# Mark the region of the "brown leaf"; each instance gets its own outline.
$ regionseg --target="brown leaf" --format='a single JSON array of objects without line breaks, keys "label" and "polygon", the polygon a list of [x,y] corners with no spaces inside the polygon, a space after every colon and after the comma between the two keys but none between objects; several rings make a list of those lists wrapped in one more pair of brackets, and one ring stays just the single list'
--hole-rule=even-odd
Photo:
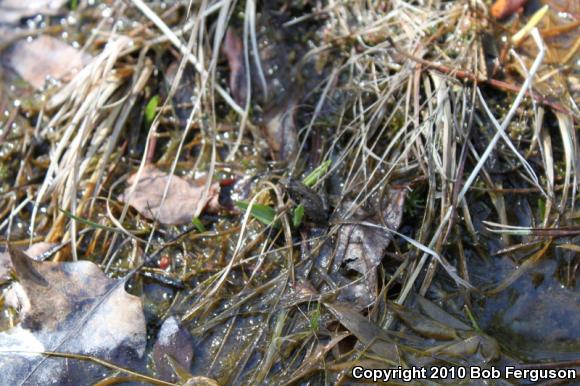
[{"label": "brown leaf", "polygon": [[385,331],[355,310],[349,305],[328,303],[324,303],[341,324],[354,335],[366,347],[371,351],[379,355],[386,360],[398,361],[398,351],[396,346],[390,337]]},{"label": "brown leaf", "polygon": [[30,17],[39,14],[54,14],[59,11],[66,2],[66,0],[29,0],[25,1],[19,0],[0,0],[0,23],[18,23],[20,19]]},{"label": "brown leaf", "polygon": [[157,372],[162,379],[174,382],[178,380],[169,361],[174,360],[180,366],[185,369],[190,369],[193,357],[193,339],[190,333],[180,325],[178,319],[172,316],[165,320],[158,334],[157,340],[153,348],[153,358]]},{"label": "brown leaf", "polygon": [[437,321],[431,318],[427,317],[416,311],[393,302],[389,302],[390,308],[397,316],[401,320],[410,328],[417,333],[425,337],[440,340],[452,340],[458,338],[458,332],[454,327]]},{"label": "brown leaf", "polygon": [[20,76],[35,88],[39,90],[43,88],[47,77],[53,78],[59,80],[66,80],[77,71],[87,64],[91,57],[87,54],[52,37],[46,35],[42,35],[31,41],[22,40],[17,42],[5,53],[4,62]]},{"label": "brown leaf", "polygon": [[[9,256],[9,252],[0,253],[0,283],[7,281],[10,277],[10,270],[12,267],[12,263]],[[33,259],[38,260],[37,258],[52,248],[54,244],[42,242],[38,243],[35,243],[26,250],[26,254]]]},{"label": "brown leaf", "polygon": [[[219,183],[215,182],[211,184],[206,195],[203,194],[206,178],[202,177],[192,181],[178,176],[171,176],[149,165],[143,168],[139,181],[136,181],[137,173],[133,174],[129,179],[124,194],[119,197],[120,201],[127,202],[147,219],[155,219],[164,224],[179,225],[191,222],[193,218],[198,216],[201,211],[216,212],[219,208],[218,198],[220,189]],[[161,207],[162,196],[168,182],[169,186],[166,198]],[[135,191],[131,194],[132,186],[136,183]]]},{"label": "brown leaf", "polygon": [[285,106],[281,106],[268,112],[265,117],[265,126],[266,138],[269,144],[276,154],[279,160],[290,160],[294,158],[298,149],[299,144],[294,115],[296,110],[296,102],[294,98],[290,98]]},{"label": "brown leaf", "polygon": [[[124,282],[107,278],[97,265],[87,261],[65,263],[39,262],[31,259],[22,251],[9,247],[9,254],[18,280],[6,296],[6,303],[19,309],[21,322],[15,327],[0,334],[0,352],[15,350],[29,350],[34,352],[51,351],[95,356],[122,365],[127,365],[144,354],[146,342],[145,321],[142,309],[141,299],[125,292]],[[71,360],[63,361],[32,353],[12,352],[0,360],[0,370],[7,384],[16,384],[26,380],[26,384],[43,384],[50,383],[69,384],[90,383],[89,379],[101,378],[103,369],[98,365]]]},{"label": "brown leaf", "polygon": [[[392,239],[392,234],[384,229],[370,226],[355,224],[342,225],[338,235],[333,271],[337,272],[343,268],[357,272],[364,276],[363,280],[351,284],[353,288],[345,289],[344,295],[351,294],[359,299],[348,299],[356,302],[361,306],[366,306],[374,301],[377,290],[377,284],[376,269],[381,262],[386,250]],[[401,222],[405,197],[405,190],[392,190],[389,196],[386,207],[380,215],[373,215],[360,207],[350,220],[356,222],[363,222],[372,223],[379,226],[383,225],[390,229],[397,230]],[[350,203],[343,205],[348,208]]]}]

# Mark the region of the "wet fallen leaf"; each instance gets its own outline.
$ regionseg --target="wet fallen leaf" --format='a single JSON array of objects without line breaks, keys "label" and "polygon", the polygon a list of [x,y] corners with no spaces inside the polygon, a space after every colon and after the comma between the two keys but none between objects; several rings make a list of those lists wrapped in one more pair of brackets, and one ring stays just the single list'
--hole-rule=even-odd
[{"label": "wet fallen leaf", "polygon": [[[356,300],[359,305],[363,307],[374,301],[377,291],[377,281],[376,270],[383,258],[386,250],[392,239],[392,234],[383,229],[357,224],[346,224],[341,227],[337,240],[336,250],[333,271],[337,272],[341,270],[354,271],[363,275],[363,279],[352,283],[351,288],[345,288],[345,295],[350,294],[350,300]],[[405,190],[392,190],[382,214],[374,215],[360,207],[349,220],[354,222],[363,221],[385,226],[390,229],[397,230],[401,222],[405,197]],[[350,203],[346,203],[344,207],[348,208]]]},{"label": "wet fallen leaf", "polygon": [[295,120],[295,112],[297,108],[295,99],[291,96],[285,105],[281,105],[269,111],[264,118],[266,138],[270,146],[277,156],[279,160],[289,160],[294,158],[298,149],[299,143]]},{"label": "wet fallen leaf", "polygon": [[444,343],[436,343],[424,352],[429,353],[436,353],[438,357],[446,356],[453,358],[461,358],[468,363],[486,363],[498,357],[500,350],[496,340],[478,331],[473,331],[473,328],[467,325],[427,299],[417,296],[415,306],[407,306],[389,302],[389,307],[402,322],[407,327],[418,334],[433,341],[448,341]]},{"label": "wet fallen leaf", "polygon": [[[0,253],[0,283],[7,281],[10,277],[10,270],[12,267],[12,263],[8,252]],[[54,244],[42,242],[36,243],[29,247],[25,252],[27,255],[36,260],[43,254],[52,248]]]},{"label": "wet fallen leaf", "polygon": [[491,7],[491,13],[494,18],[498,19],[502,19],[512,15],[523,7],[528,0],[497,0]]},{"label": "wet fallen leaf", "polygon": [[449,327],[451,327],[460,330],[469,330],[472,328],[465,323],[448,313],[438,306],[429,300],[420,296],[416,297],[417,304],[422,312],[424,314],[430,318]]},{"label": "wet fallen leaf", "polygon": [[42,35],[32,41],[22,40],[15,43],[3,54],[3,62],[36,89],[42,89],[47,78],[51,78],[59,80],[66,80],[77,71],[84,67],[90,60],[90,56],[59,40],[46,35]]},{"label": "wet fallen leaf", "polygon": [[169,361],[175,361],[177,365],[184,369],[190,369],[193,357],[193,339],[188,331],[179,325],[179,321],[174,317],[169,317],[163,324],[158,334],[157,340],[153,348],[153,358],[157,372],[162,379],[170,381],[177,381],[176,371],[174,371],[174,365]]},{"label": "wet fallen leaf", "polygon": [[313,372],[324,368],[326,356],[331,350],[338,346],[339,343],[346,338],[349,334],[342,333],[333,337],[327,344],[318,343],[318,346],[314,350],[310,351],[309,355],[304,359],[300,368],[296,370],[289,384],[295,384],[297,380],[308,375]]},{"label": "wet fallen leaf", "polygon": [[455,328],[439,322],[425,316],[404,306],[391,302],[390,307],[395,313],[397,317],[403,321],[407,326],[417,333],[423,336],[434,339],[443,340],[450,340],[458,338],[458,334]]},{"label": "wet fallen leaf", "polygon": [[18,280],[6,296],[6,302],[20,311],[20,324],[0,334],[0,370],[5,384],[89,384],[102,377],[103,368],[94,363],[69,359],[65,360],[40,355],[41,352],[60,352],[87,355],[109,361],[121,366],[132,366],[144,354],[146,342],[145,320],[142,309],[141,299],[127,293],[124,288],[124,282],[107,278],[97,265],[87,261],[60,263],[35,261],[19,250],[9,247],[9,254]]},{"label": "wet fallen leaf", "polygon": [[426,351],[427,353],[439,356],[447,356],[451,358],[461,358],[470,362],[480,364],[487,363],[496,359],[499,357],[500,349],[496,340],[488,336],[471,332],[463,339],[454,341],[454,342],[434,346]]},{"label": "wet fallen leaf", "polygon": [[0,23],[18,23],[21,19],[33,16],[39,14],[46,14],[51,15],[57,13],[63,6],[66,2],[66,0],[30,0],[26,1],[14,0],[0,0]]},{"label": "wet fallen leaf", "polygon": [[398,361],[398,354],[397,346],[391,342],[391,338],[381,328],[364,317],[349,305],[325,303],[326,306],[343,326],[353,334],[366,347],[373,352],[381,356],[382,358],[394,361]]},{"label": "wet fallen leaf", "polygon": [[[218,198],[220,189],[219,183],[215,182],[210,185],[209,189],[204,196],[204,190],[206,178],[202,177],[192,181],[178,176],[171,176],[151,166],[145,166],[141,174],[140,180],[136,182],[137,172],[128,179],[128,185],[123,195],[119,197],[120,201],[127,202],[146,218],[155,219],[164,224],[175,225],[190,223],[201,211],[216,212],[219,208]],[[169,182],[169,187],[166,197],[161,207],[164,190]],[[135,191],[131,193],[133,184],[136,184]]]}]

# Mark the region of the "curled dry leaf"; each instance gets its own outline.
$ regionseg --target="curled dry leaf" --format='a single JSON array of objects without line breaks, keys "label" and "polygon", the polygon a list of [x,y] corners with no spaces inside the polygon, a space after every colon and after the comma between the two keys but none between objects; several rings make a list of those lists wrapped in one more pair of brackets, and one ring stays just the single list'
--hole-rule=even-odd
[{"label": "curled dry leaf", "polygon": [[[374,301],[377,290],[377,281],[376,270],[383,258],[386,250],[392,239],[392,234],[383,228],[369,226],[358,224],[348,224],[342,226],[338,234],[333,272],[338,272],[345,269],[358,272],[363,276],[362,280],[358,280],[345,288],[338,300],[347,300],[355,301],[361,307],[367,306]],[[397,230],[401,223],[405,196],[405,190],[391,190],[382,214],[374,215],[361,208],[356,211],[350,220],[354,222],[362,221],[386,227],[393,230]],[[343,205],[348,208],[350,203]]]},{"label": "curled dry leaf", "polygon": [[[124,193],[118,198],[122,201],[126,202],[148,219],[155,219],[164,224],[171,225],[179,225],[189,223],[203,211],[216,212],[219,208],[218,202],[220,187],[218,182],[211,183],[208,191],[204,195],[206,180],[205,176],[192,181],[178,176],[172,176],[149,165],[143,168],[139,181],[136,181],[137,173],[133,174],[128,181],[128,185]],[[169,186],[166,197],[162,206],[162,198],[168,182]],[[134,184],[136,184],[134,192],[130,193]]]},{"label": "curled dry leaf", "polygon": [[39,14],[55,14],[61,9],[66,2],[66,0],[29,0],[25,1],[17,0],[0,0],[0,23],[18,23],[21,19],[33,16]]},{"label": "curled dry leaf", "polygon": [[5,298],[8,304],[20,310],[20,324],[0,334],[0,368],[5,384],[72,384],[89,384],[102,377],[103,368],[90,362],[58,359],[37,354],[44,351],[87,355],[110,361],[121,366],[133,366],[144,353],[146,342],[145,320],[142,309],[141,299],[127,293],[124,288],[124,282],[107,278],[97,265],[87,261],[65,263],[39,262],[29,258],[24,252],[9,247],[9,254],[18,281],[13,286]]},{"label": "curled dry leaf", "polygon": [[87,54],[52,37],[46,35],[42,35],[31,41],[21,40],[12,45],[4,55],[3,61],[7,66],[11,68],[22,78],[38,90],[42,89],[47,78],[51,78],[59,80],[67,80],[90,61],[91,57]]}]

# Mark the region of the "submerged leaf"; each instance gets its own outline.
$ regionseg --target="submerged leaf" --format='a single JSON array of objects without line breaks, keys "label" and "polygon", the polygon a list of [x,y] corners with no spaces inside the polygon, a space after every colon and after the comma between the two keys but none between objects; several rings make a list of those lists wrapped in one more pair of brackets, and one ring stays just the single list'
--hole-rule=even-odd
[{"label": "submerged leaf", "polygon": [[20,311],[21,322],[15,327],[0,334],[0,369],[7,384],[16,384],[24,380],[29,384],[89,384],[93,380],[101,378],[103,370],[100,366],[82,361],[68,360],[64,361],[38,354],[42,351],[89,355],[124,366],[130,365],[144,354],[146,342],[145,321],[142,309],[141,299],[125,292],[124,281],[110,280],[93,262],[81,261],[68,263],[38,262],[31,259],[23,252],[10,247],[9,254],[18,280],[6,296],[7,303]]},{"label": "submerged leaf", "polygon": [[424,314],[430,318],[438,322],[459,330],[470,330],[470,326],[448,313],[438,306],[429,300],[421,296],[417,296],[416,300],[419,307]]},{"label": "submerged leaf", "polygon": [[397,316],[400,319],[411,329],[421,335],[429,338],[443,340],[450,340],[458,338],[458,334],[455,328],[439,322],[391,301],[390,306]]},{"label": "submerged leaf", "polygon": [[398,354],[397,346],[393,343],[388,335],[378,326],[370,321],[350,306],[338,304],[325,303],[325,305],[335,316],[339,322],[355,336],[366,347],[373,352],[379,355],[384,359],[396,362],[398,361]]},{"label": "submerged leaf", "polygon": [[453,358],[469,359],[470,362],[479,363],[486,363],[494,360],[499,357],[500,349],[496,340],[488,336],[470,332],[464,339],[458,340],[452,342],[435,346],[426,351],[427,353],[439,356],[447,356]]},{"label": "submerged leaf", "polygon": [[191,367],[193,356],[193,339],[190,333],[180,325],[177,319],[172,316],[165,320],[158,334],[156,343],[153,348],[153,358],[157,372],[161,378],[170,381],[176,381],[180,378],[189,378],[192,374],[181,374],[184,376],[179,376],[175,367],[179,366],[180,368],[187,369]]},{"label": "submerged leaf", "polygon": [[[206,178],[202,177],[193,181],[176,176],[171,176],[151,166],[146,166],[141,173],[140,180],[136,182],[137,172],[129,178],[124,194],[119,197],[121,201],[126,202],[148,219],[155,219],[164,224],[179,225],[190,223],[201,211],[216,212],[219,208],[218,198],[220,189],[219,182],[211,183],[208,192],[204,194]],[[162,204],[163,194],[169,182],[167,194]],[[136,183],[135,191],[131,193],[132,187]]]}]

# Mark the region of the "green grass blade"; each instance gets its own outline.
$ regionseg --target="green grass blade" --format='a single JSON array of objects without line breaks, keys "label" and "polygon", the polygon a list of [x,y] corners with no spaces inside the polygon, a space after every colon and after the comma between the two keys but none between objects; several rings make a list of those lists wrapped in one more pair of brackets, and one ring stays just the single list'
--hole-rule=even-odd
[{"label": "green grass blade", "polygon": [[[255,218],[266,225],[272,225],[276,216],[276,211],[271,207],[266,205],[258,204],[253,204],[250,210],[250,214]],[[247,210],[250,204],[246,201],[236,201],[235,204],[237,207],[243,210]]]},{"label": "green grass blade", "polygon": [[206,228],[198,217],[196,217],[192,219],[192,223],[195,227],[197,231],[201,233],[206,232]]},{"label": "green grass blade", "polygon": [[145,111],[145,122],[147,126],[150,126],[154,119],[155,118],[156,110],[159,104],[159,96],[155,94],[149,101],[146,106]]},{"label": "green grass blade", "polygon": [[302,222],[304,216],[304,212],[305,208],[302,204],[300,204],[294,209],[293,214],[293,225],[295,228],[299,226]]},{"label": "green grass blade", "polygon": [[327,160],[320,165],[305,177],[302,182],[305,186],[310,187],[314,185],[327,171],[329,167],[331,164],[331,160]]},{"label": "green grass blade", "polygon": [[110,227],[100,224],[94,222],[77,216],[72,213],[71,212],[61,208],[57,208],[62,212],[68,217],[83,224],[90,226],[94,228],[106,230],[113,232],[122,233],[119,229],[111,227]]}]

